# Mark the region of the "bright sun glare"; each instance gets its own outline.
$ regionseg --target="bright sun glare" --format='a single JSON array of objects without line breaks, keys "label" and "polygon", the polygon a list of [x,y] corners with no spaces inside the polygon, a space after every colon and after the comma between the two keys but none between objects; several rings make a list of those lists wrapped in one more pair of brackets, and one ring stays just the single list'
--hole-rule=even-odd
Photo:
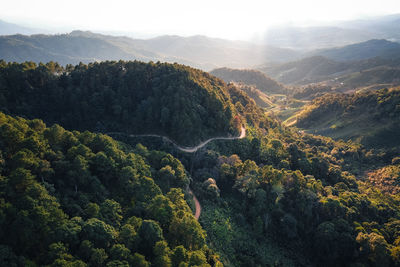
[{"label": "bright sun glare", "polygon": [[271,26],[284,24],[301,25],[341,20],[400,12],[400,5],[398,0],[383,0],[379,1],[361,0],[341,0],[331,1],[311,0],[295,1],[291,0],[265,1],[250,0],[246,1],[212,0],[195,1],[181,0],[168,1],[164,0],[143,0],[139,1],[109,0],[86,1],[78,0],[63,1],[45,0],[40,1],[20,0],[2,1],[2,7],[0,13],[2,19],[32,27],[51,28],[61,31],[75,29],[129,32],[151,35],[168,34],[190,35],[201,34],[210,36],[234,39],[245,39],[256,33],[261,33]]}]

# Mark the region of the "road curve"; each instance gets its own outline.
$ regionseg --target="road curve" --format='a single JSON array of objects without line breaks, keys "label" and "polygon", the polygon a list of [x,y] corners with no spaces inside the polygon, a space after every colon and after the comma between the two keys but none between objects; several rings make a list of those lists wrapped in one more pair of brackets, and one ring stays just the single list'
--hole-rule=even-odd
[{"label": "road curve", "polygon": [[[185,152],[189,153],[193,153],[205,146],[210,142],[216,140],[231,140],[242,139],[246,137],[246,129],[242,125],[241,129],[241,133],[239,136],[233,137],[217,137],[211,138],[203,142],[196,146],[192,147],[187,147],[181,146],[176,143],[167,137],[165,136],[153,134],[141,134],[137,135],[133,134],[126,134],[127,136],[132,137],[158,137],[171,143],[179,150]],[[119,132],[109,132],[108,135],[119,134],[123,134],[125,133]]]},{"label": "road curve", "polygon": [[[231,140],[242,139],[246,137],[246,129],[242,125],[241,129],[241,133],[239,136],[233,137],[217,137],[211,138],[205,141],[194,147],[184,147],[179,145],[167,137],[159,135],[151,134],[136,135],[130,134],[126,134],[127,136],[132,137],[157,137],[162,138],[167,141],[171,143],[179,150],[189,153],[193,153],[205,146],[210,142],[216,140]],[[198,220],[200,216],[201,212],[201,206],[197,198],[194,194],[190,188],[189,187],[189,192],[193,197],[194,203],[195,201],[195,215],[196,220]],[[118,132],[109,132],[108,135],[119,134],[124,134],[126,133]]]}]

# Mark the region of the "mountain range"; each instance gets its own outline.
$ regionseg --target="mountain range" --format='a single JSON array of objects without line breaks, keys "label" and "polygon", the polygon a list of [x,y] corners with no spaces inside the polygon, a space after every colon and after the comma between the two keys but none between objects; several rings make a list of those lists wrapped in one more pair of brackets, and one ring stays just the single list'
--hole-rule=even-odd
[{"label": "mountain range", "polygon": [[352,61],[378,57],[386,59],[396,58],[400,58],[400,43],[394,42],[389,41],[384,39],[373,39],[363,42],[340,47],[318,50],[312,52],[308,55],[313,56],[317,55],[327,57],[327,58],[339,61]]},{"label": "mountain range", "polygon": [[[397,71],[400,66],[400,44],[384,40],[369,40],[369,41],[336,48],[318,50],[305,54],[308,56],[299,60],[277,64],[266,64],[258,68],[271,77],[282,83],[300,85],[325,81],[333,82],[337,86],[341,86],[346,80],[352,79],[351,87],[355,87],[368,85],[367,80],[372,80],[377,76],[365,77],[366,70],[372,75],[378,69],[380,74],[385,71],[384,75],[380,75],[380,83],[393,83],[398,80],[392,73]],[[358,82],[353,79],[357,76]]]},{"label": "mountain range", "polygon": [[0,35],[7,35],[20,34],[24,34],[28,35],[41,33],[46,32],[48,32],[46,30],[27,27],[12,23],[10,23],[0,19]]},{"label": "mountain range", "polygon": [[207,70],[222,66],[235,67],[246,67],[263,64],[265,62],[290,60],[298,57],[299,53],[292,50],[263,45],[259,45],[242,41],[233,41],[203,36],[182,37],[178,36],[162,36],[150,39],[133,39],[128,37],[104,35],[85,31],[74,31],[68,34],[46,35],[41,34],[28,36],[19,34],[0,36],[0,58],[9,61],[21,62],[26,61],[43,62],[56,61],[63,65],[68,64],[87,63],[96,61],[113,60],[130,60],[153,61],[176,62]]},{"label": "mountain range", "polygon": [[263,36],[261,42],[275,46],[300,50],[306,50],[310,51],[316,49],[337,47],[365,41],[372,39],[387,39],[393,41],[400,41],[400,14],[394,14],[392,15],[380,16],[369,18],[337,22],[333,22],[323,26],[292,26],[278,27],[267,30]]},{"label": "mountain range", "polygon": [[[282,76],[280,72],[275,67],[282,68],[282,64],[316,56],[322,56],[334,61],[354,61],[378,57],[386,59],[397,57],[400,46],[396,41],[400,40],[397,23],[400,19],[400,15],[392,15],[365,20],[350,21],[337,23],[328,26],[310,27],[287,27],[273,28],[267,31],[259,41],[237,41],[214,38],[200,35],[185,37],[173,35],[165,35],[147,39],[141,39],[122,36],[115,36],[77,30],[64,34],[36,34],[45,31],[0,21],[0,58],[6,61],[22,62],[28,60],[40,62],[56,61],[62,65],[84,63],[109,60],[130,60],[175,62],[202,69],[206,71],[221,67],[240,68],[251,68],[267,64],[268,68],[273,65],[275,70],[266,70],[266,73],[282,82],[296,83],[300,80],[304,82],[321,80],[316,77],[322,71],[318,69],[316,74],[308,67],[308,75],[297,74],[300,78],[296,78],[296,72],[288,82],[284,76],[288,70],[283,67],[285,73],[281,79],[272,73],[277,72]],[[328,68],[340,73],[345,72],[348,67],[343,65],[325,61],[317,63],[323,72]]]}]

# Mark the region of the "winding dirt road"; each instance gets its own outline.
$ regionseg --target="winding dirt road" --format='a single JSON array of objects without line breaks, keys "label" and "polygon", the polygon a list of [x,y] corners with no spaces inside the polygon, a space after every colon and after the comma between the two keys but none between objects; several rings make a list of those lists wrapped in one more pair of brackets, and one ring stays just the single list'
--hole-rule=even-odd
[{"label": "winding dirt road", "polygon": [[[210,142],[216,140],[231,140],[242,139],[246,137],[246,129],[242,125],[241,129],[241,133],[239,136],[233,137],[217,137],[211,138],[203,142],[196,146],[192,147],[184,147],[179,145],[167,137],[159,135],[151,134],[136,135],[132,134],[127,134],[120,132],[115,132],[105,133],[109,135],[117,134],[121,134],[126,135],[130,137],[158,137],[171,143],[179,150],[185,152],[189,153],[193,153],[197,151],[208,144]],[[201,206],[197,198],[191,189],[189,187],[189,192],[193,197],[193,199],[195,203],[195,215],[194,215],[197,220],[199,219],[201,212]]]},{"label": "winding dirt road", "polygon": [[246,130],[242,125],[241,129],[241,133],[239,136],[233,137],[217,137],[211,138],[203,142],[196,146],[192,147],[186,147],[178,145],[178,144],[169,138],[165,136],[153,134],[142,134],[138,135],[132,134],[127,134],[120,132],[113,132],[105,133],[109,135],[120,134],[126,135],[130,137],[158,137],[171,143],[179,150],[185,152],[189,153],[193,153],[197,151],[208,144],[210,142],[216,140],[231,140],[242,139],[246,137]]}]

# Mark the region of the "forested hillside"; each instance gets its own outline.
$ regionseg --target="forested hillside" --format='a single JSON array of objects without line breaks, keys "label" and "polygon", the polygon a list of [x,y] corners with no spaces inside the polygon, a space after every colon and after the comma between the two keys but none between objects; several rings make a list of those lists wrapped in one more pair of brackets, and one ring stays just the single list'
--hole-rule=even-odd
[{"label": "forested hillside", "polygon": [[273,102],[273,98],[262,92],[254,86],[249,85],[242,83],[234,83],[235,84],[233,85],[241,90],[251,98],[252,98],[259,107],[268,108],[270,108],[274,106]]},{"label": "forested hillside", "polygon": [[380,189],[384,193],[396,194],[400,194],[400,157],[396,157],[392,159],[392,164],[386,166],[370,172],[366,173],[367,181],[375,187]]},{"label": "forested hillside", "polygon": [[264,93],[286,93],[287,89],[285,87],[274,80],[268,77],[263,73],[259,71],[250,69],[238,69],[221,68],[215,69],[209,73],[213,75],[222,79],[227,83],[231,82],[235,82],[239,83],[240,82],[249,85],[254,85],[258,89]]},{"label": "forested hillside", "polygon": [[150,266],[220,266],[217,255],[206,246],[206,234],[194,217],[184,198],[184,192],[189,182],[189,177],[179,160],[164,152],[148,150],[139,144],[134,150],[101,134],[70,132],[57,125],[47,128],[43,122],[37,119],[29,121],[0,113],[0,258],[1,266]]},{"label": "forested hillside", "polygon": [[[391,266],[399,263],[397,239],[399,234],[396,228],[400,220],[399,208],[400,203],[397,195],[389,196],[372,187],[370,183],[359,180],[352,174],[362,175],[365,170],[377,164],[384,164],[392,160],[392,155],[365,149],[362,145],[350,142],[334,141],[329,138],[305,134],[271,123],[248,128],[248,138],[231,142],[216,142],[210,146],[208,150],[196,154],[193,169],[194,189],[202,204],[203,213],[199,220],[207,232],[212,245],[221,255],[223,262],[230,266],[266,266],[275,264],[285,266],[347,266],[360,264],[366,266]],[[236,106],[241,106],[259,117],[250,118],[254,121],[264,116],[242,92],[232,86],[231,97]]]},{"label": "forested hillside", "polygon": [[240,126],[233,127],[233,120],[235,116],[235,109],[231,102],[226,86],[222,81],[204,72],[181,65],[176,64],[129,62],[108,62],[74,66],[68,65],[65,70],[57,64],[51,62],[45,65],[37,65],[31,62],[21,64],[0,62],[0,110],[13,114],[33,118],[40,118],[49,123],[58,123],[67,129],[86,130],[105,132],[122,132],[132,134],[141,134],[148,133],[165,135],[182,145],[192,145],[211,137],[238,133]]},{"label": "forested hillside", "polygon": [[304,110],[297,118],[297,126],[311,131],[317,133],[339,138],[358,140],[367,146],[378,148],[383,146],[389,148],[400,146],[399,132],[400,118],[400,89],[382,89],[377,91],[372,91],[360,92],[353,94],[328,94],[316,99],[308,106]]}]

